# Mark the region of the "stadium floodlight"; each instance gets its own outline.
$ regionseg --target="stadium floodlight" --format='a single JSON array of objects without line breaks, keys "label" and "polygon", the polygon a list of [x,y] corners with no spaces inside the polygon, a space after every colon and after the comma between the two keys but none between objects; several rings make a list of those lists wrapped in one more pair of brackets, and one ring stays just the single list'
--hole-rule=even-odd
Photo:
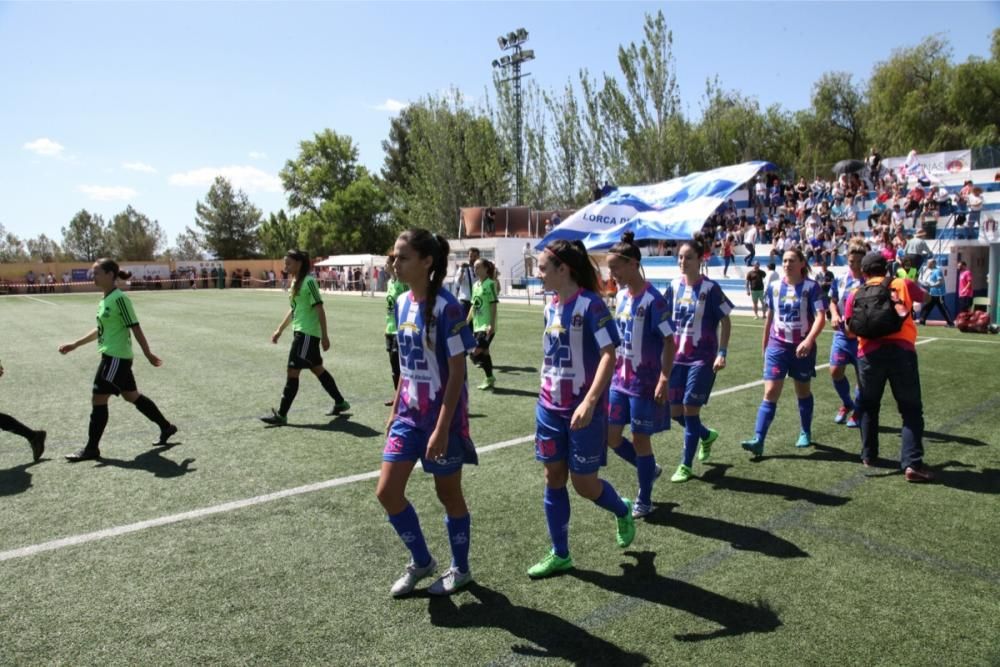
[{"label": "stadium floodlight", "polygon": [[515,120],[516,173],[515,177],[515,205],[521,205],[523,168],[522,107],[521,78],[530,74],[521,72],[521,63],[535,59],[535,54],[533,50],[522,50],[522,46],[528,39],[528,31],[523,27],[498,37],[497,41],[501,50],[513,50],[512,55],[506,55],[492,61],[492,66],[497,69],[510,69],[510,76],[502,81],[512,83],[513,101]]},{"label": "stadium floodlight", "polygon": [[499,46],[502,50],[507,48],[508,44],[507,40],[505,36],[498,36],[497,41]]},{"label": "stadium floodlight", "polygon": [[528,31],[524,28],[519,28],[516,32],[517,37],[519,42],[523,42],[527,41],[528,37]]},{"label": "stadium floodlight", "polygon": [[499,60],[494,59],[492,62],[492,66],[495,68],[496,68],[500,67],[500,63]]}]

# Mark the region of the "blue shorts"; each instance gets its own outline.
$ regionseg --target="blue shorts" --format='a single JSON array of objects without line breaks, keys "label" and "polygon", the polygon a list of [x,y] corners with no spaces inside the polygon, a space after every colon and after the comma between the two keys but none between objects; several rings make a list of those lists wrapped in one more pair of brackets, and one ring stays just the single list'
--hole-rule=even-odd
[{"label": "blue shorts", "polygon": [[668,398],[671,405],[678,405],[701,406],[707,405],[716,375],[711,365],[706,364],[688,365],[674,364],[669,380]]},{"label": "blue shorts", "polygon": [[611,389],[608,412],[608,423],[612,425],[630,425],[632,433],[643,434],[653,434],[670,428],[669,412],[666,405],[658,405],[654,399],[630,395]]},{"label": "blue shorts", "polygon": [[800,358],[795,355],[798,344],[769,341],[765,354],[764,361],[763,380],[784,380],[786,375],[799,382],[808,383],[816,374],[816,362],[817,354],[815,344],[807,357]]},{"label": "blue shorts", "polygon": [[590,424],[585,428],[574,431],[569,429],[571,414],[565,415],[548,410],[539,404],[536,408],[536,460],[546,462],[567,461],[569,470],[578,474],[588,474],[596,472],[607,463],[607,422],[606,411],[596,408]]},{"label": "blue shorts", "polygon": [[461,469],[464,463],[478,464],[478,458],[471,439],[458,433],[450,432],[447,452],[443,458],[435,461],[426,459],[426,451],[430,435],[429,433],[397,419],[392,423],[383,452],[383,461],[391,462],[402,461],[420,461],[425,472],[437,475],[449,475]]},{"label": "blue shorts", "polygon": [[858,339],[854,338],[850,338],[841,332],[835,331],[830,352],[829,363],[831,367],[840,367],[851,365],[857,368]]}]

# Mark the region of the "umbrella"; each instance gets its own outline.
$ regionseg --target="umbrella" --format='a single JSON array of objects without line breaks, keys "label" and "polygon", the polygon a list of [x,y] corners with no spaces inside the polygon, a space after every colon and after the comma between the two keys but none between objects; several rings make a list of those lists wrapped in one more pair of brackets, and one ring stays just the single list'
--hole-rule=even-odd
[{"label": "umbrella", "polygon": [[834,174],[854,173],[862,171],[864,169],[865,165],[863,161],[854,159],[846,159],[840,161],[834,165],[832,170]]}]

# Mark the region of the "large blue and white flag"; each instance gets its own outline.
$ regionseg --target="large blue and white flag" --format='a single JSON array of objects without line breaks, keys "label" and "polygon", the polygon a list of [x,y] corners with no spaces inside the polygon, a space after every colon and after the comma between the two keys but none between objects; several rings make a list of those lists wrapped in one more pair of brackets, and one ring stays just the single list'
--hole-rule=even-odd
[{"label": "large blue and white flag", "polygon": [[636,240],[688,240],[701,230],[708,217],[738,189],[762,169],[776,169],[774,164],[764,161],[754,161],[691,174],[660,183],[640,186],[625,186],[575,212],[545,236],[539,245],[539,249],[556,239],[581,240],[589,250],[610,247],[620,240],[624,232],[633,231]]}]

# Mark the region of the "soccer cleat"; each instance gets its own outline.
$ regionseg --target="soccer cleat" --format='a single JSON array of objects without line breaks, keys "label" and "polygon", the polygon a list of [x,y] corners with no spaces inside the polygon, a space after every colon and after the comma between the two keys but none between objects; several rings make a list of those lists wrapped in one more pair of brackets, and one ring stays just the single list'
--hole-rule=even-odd
[{"label": "soccer cleat", "polygon": [[632,513],[633,504],[632,501],[626,498],[621,498],[622,502],[626,505],[626,513],[624,517],[616,517],[617,523],[616,542],[618,546],[624,548],[629,546],[634,539],[636,530],[635,523]]},{"label": "soccer cleat", "polygon": [[798,448],[804,448],[808,447],[812,444],[811,439],[811,434],[801,430],[795,445]]},{"label": "soccer cleat", "polygon": [[47,434],[43,429],[38,431],[35,431],[29,442],[32,452],[34,461],[36,462],[40,460],[44,452],[44,445],[46,440]]},{"label": "soccer cleat", "polygon": [[654,480],[659,479],[662,475],[663,471],[662,467],[658,464],[654,464]]},{"label": "soccer cleat", "polygon": [[652,513],[654,507],[650,504],[643,503],[637,499],[633,504],[631,513],[633,518],[642,518]]},{"label": "soccer cleat", "polygon": [[419,567],[412,561],[407,564],[405,572],[392,586],[390,592],[393,597],[399,597],[407,595],[412,592],[418,582],[432,574],[435,570],[437,563],[432,557],[430,561],[425,567]]},{"label": "soccer cleat", "polygon": [[346,412],[350,410],[351,405],[348,401],[344,400],[334,404],[332,408],[325,414],[328,416],[332,416],[341,414]]},{"label": "soccer cleat", "polygon": [[697,457],[700,462],[704,462],[710,460],[712,445],[718,439],[719,435],[718,431],[708,428],[708,437],[700,441]]},{"label": "soccer cleat", "polygon": [[176,434],[178,430],[176,425],[171,424],[165,429],[161,430],[160,436],[159,440],[157,444],[160,446],[165,446],[169,444],[168,442],[169,438]]},{"label": "soccer cleat", "polygon": [[495,384],[495,378],[492,376],[488,376],[481,385],[477,386],[479,390],[489,390],[494,388]]},{"label": "soccer cleat", "polygon": [[460,572],[457,567],[452,566],[440,577],[432,583],[428,589],[429,595],[442,596],[450,595],[473,581],[471,570],[464,573]]},{"label": "soccer cleat", "polygon": [[572,569],[574,565],[571,556],[559,557],[553,550],[548,554],[539,562],[528,569],[527,573],[529,577],[535,579],[546,578],[558,573]]},{"label": "soccer cleat", "polygon": [[859,415],[857,410],[854,410],[851,414],[847,420],[846,424],[847,428],[859,428],[860,424]]},{"label": "soccer cleat", "polygon": [[690,467],[683,464],[680,464],[675,472],[670,479],[670,482],[679,483],[688,481],[692,476]]},{"label": "soccer cleat", "polygon": [[100,452],[98,448],[94,447],[94,448],[83,447],[72,453],[64,456],[69,462],[76,462],[90,460],[96,460],[100,458]]},{"label": "soccer cleat", "polygon": [[849,411],[846,406],[841,406],[838,410],[836,415],[834,418],[834,424],[844,424],[847,420]]},{"label": "soccer cleat", "polygon": [[764,441],[756,435],[752,438],[741,442],[741,447],[745,450],[750,452],[756,456],[762,456],[764,448]]},{"label": "soccer cleat", "polygon": [[276,426],[283,426],[287,424],[287,418],[272,408],[271,414],[260,417],[259,419],[266,424]]},{"label": "soccer cleat", "polygon": [[387,400],[384,402],[384,406],[389,407],[391,407],[394,403],[394,399],[389,399],[391,400]]},{"label": "soccer cleat", "polygon": [[927,466],[921,465],[918,467],[910,466],[905,469],[904,475],[907,482],[930,482],[934,480],[935,475]]}]

